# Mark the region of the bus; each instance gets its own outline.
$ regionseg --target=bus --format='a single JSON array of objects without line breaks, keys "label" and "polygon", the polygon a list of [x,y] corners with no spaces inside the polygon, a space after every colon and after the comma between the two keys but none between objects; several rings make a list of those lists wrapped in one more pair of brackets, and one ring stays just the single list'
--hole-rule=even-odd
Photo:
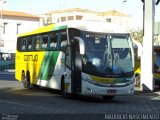
[{"label": "bus", "polygon": [[41,86],[45,87],[59,90],[62,92],[62,96],[66,97],[66,96],[75,94],[88,95],[96,95],[103,96],[104,99],[113,99],[117,95],[130,95],[134,94],[134,51],[130,34],[122,29],[116,26],[114,27],[113,25],[101,22],[89,21],[71,21],[69,22],[64,22],[57,24],[52,24],[24,34],[19,35],[17,42],[15,74],[15,78],[23,83],[25,88],[29,88],[32,86]]},{"label": "bus", "polygon": [[[155,86],[160,88],[160,46],[158,45],[154,45],[153,48],[154,52],[153,50],[153,78]],[[135,85],[136,87],[140,87],[141,85],[140,77],[141,75],[141,71],[140,67],[141,67],[140,65],[141,61],[142,49],[142,45],[136,41],[135,43],[134,41],[135,47],[134,45],[135,57]]]}]

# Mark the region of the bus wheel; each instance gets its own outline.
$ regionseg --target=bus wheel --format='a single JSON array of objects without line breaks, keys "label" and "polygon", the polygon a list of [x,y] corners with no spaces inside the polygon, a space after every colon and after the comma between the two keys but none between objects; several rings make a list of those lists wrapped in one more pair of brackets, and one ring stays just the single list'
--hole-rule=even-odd
[{"label": "bus wheel", "polygon": [[66,94],[65,92],[64,79],[65,78],[62,78],[61,83],[61,94],[64,98]]},{"label": "bus wheel", "polygon": [[61,83],[61,95],[65,98],[69,98],[69,94],[65,92],[65,89],[64,78],[62,78]]},{"label": "bus wheel", "polygon": [[114,100],[112,99],[116,96],[103,96],[103,99],[108,100]]},{"label": "bus wheel", "polygon": [[26,78],[23,72],[22,74],[22,80],[24,88],[30,89],[30,77],[28,72],[26,76]]},{"label": "bus wheel", "polygon": [[34,89],[38,89],[37,90],[41,87],[38,85],[32,84],[32,88]]},{"label": "bus wheel", "polygon": [[140,87],[140,75],[136,75],[135,78],[135,85],[136,87]]}]

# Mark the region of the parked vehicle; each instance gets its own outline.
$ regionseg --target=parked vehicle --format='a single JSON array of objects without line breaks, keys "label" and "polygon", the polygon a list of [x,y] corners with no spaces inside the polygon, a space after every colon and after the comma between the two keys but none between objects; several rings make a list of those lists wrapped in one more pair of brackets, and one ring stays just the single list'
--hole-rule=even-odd
[{"label": "parked vehicle", "polygon": [[5,71],[11,69],[15,69],[15,53],[10,53],[0,52],[0,71]]},{"label": "parked vehicle", "polygon": [[[154,47],[153,58],[154,61],[153,62],[153,78],[155,82],[155,86],[156,85],[160,87],[160,46],[154,46],[153,49]],[[143,50],[139,47],[143,47],[139,45],[138,44],[135,48],[134,46],[135,56],[135,85],[138,87],[140,87],[140,79],[141,71],[140,67],[141,59],[141,55],[138,56],[138,52],[141,53],[142,51]]]}]

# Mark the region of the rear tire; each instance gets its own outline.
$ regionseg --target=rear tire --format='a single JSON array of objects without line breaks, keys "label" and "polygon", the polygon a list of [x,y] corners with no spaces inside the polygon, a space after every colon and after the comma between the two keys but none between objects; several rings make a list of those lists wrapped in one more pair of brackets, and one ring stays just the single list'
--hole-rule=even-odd
[{"label": "rear tire", "polygon": [[66,97],[65,87],[64,82],[64,78],[62,78],[61,83],[61,95],[64,97]]},{"label": "rear tire", "polygon": [[31,86],[30,81],[30,76],[28,72],[26,76],[25,75],[23,71],[22,76],[22,80],[24,88],[30,89]]},{"label": "rear tire", "polygon": [[41,87],[38,85],[32,84],[32,88],[34,89],[38,89],[37,90]]}]

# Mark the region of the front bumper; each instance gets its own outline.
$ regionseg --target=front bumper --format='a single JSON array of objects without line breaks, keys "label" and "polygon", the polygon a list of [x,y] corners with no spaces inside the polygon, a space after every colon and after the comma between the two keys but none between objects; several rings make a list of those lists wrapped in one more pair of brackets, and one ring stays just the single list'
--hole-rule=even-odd
[{"label": "front bumper", "polygon": [[90,82],[84,81],[82,83],[82,94],[85,95],[114,95],[112,96],[121,95],[133,95],[134,93],[134,84],[131,84],[127,86],[119,87],[103,87],[92,84],[88,83]]}]

